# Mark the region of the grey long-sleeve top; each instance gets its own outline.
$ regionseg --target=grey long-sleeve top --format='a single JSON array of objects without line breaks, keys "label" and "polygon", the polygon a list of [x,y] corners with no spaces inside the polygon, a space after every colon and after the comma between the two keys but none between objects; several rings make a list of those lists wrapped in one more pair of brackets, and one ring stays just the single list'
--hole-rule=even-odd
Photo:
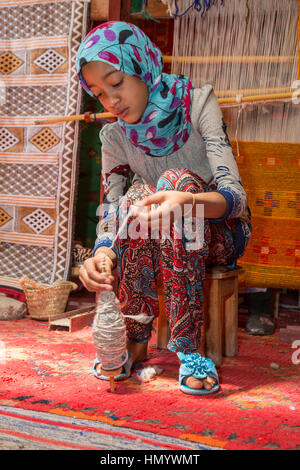
[{"label": "grey long-sleeve top", "polygon": [[[104,194],[102,212],[102,217],[94,250],[101,246],[111,246],[114,235],[111,221],[118,208],[119,198],[127,191],[130,169],[135,173],[135,181],[143,182],[155,187],[159,178],[165,170],[175,168],[186,168],[197,174],[209,184],[215,183],[217,192],[221,193],[226,199],[227,207],[225,215],[219,219],[209,219],[213,222],[219,222],[227,218],[240,218],[247,208],[247,198],[241,182],[238,169],[226,131],[226,127],[219,104],[213,90],[212,86],[208,84],[199,89],[194,89],[191,114],[192,128],[189,138],[182,147],[170,155],[159,157],[153,157],[144,153],[133,145],[122,131],[118,122],[105,125],[100,132],[100,137],[102,145],[102,172],[104,187]],[[250,237],[251,225],[242,223],[239,243],[242,252]],[[237,257],[242,256],[238,252]]]}]

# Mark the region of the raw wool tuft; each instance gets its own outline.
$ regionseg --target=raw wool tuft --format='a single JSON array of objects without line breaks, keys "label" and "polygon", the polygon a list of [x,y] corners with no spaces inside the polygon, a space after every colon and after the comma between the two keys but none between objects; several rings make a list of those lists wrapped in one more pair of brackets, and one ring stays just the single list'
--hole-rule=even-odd
[{"label": "raw wool tuft", "polygon": [[154,365],[155,366],[148,366],[141,370],[138,370],[137,372],[138,378],[142,383],[148,382],[152,380],[157,376],[162,374],[163,370],[164,369],[160,369],[158,366]]}]

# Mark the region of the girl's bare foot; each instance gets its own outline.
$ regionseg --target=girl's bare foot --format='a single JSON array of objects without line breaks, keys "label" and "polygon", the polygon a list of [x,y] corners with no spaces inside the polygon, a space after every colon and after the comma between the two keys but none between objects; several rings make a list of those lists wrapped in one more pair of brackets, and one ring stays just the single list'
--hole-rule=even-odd
[{"label": "girl's bare foot", "polygon": [[[204,379],[198,379],[192,376],[190,376],[183,379],[183,385],[186,385],[191,388],[196,389],[202,389],[203,387],[207,390],[211,390],[215,385],[217,382],[213,377],[209,377],[209,376]],[[180,365],[182,363],[181,362],[178,357],[178,361]]]},{"label": "girl's bare foot", "polygon": [[191,388],[196,389],[200,389],[204,387],[207,390],[211,390],[214,386],[216,384],[216,380],[215,379],[211,377],[207,377],[203,380],[197,379],[192,376],[188,376],[190,377],[186,377],[183,381],[183,384],[186,385]]}]

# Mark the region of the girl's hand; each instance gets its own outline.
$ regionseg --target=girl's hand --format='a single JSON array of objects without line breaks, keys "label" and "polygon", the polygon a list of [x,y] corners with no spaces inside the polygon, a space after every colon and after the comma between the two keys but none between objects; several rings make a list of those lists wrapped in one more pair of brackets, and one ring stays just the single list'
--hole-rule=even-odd
[{"label": "girl's hand", "polygon": [[113,262],[107,254],[97,251],[94,257],[87,259],[81,267],[79,271],[79,278],[85,287],[89,292],[98,292],[100,293],[104,290],[113,290],[112,284],[115,278],[112,276]]},{"label": "girl's hand", "polygon": [[[172,223],[182,219],[183,215],[187,215],[192,212],[193,200],[193,195],[188,192],[174,191],[169,190],[165,191],[160,191],[139,201],[136,201],[134,205],[141,208],[141,210],[136,210],[136,215],[141,222],[151,224],[151,222],[159,223],[160,229],[165,227]],[[190,210],[188,207],[184,211],[184,205],[190,205]],[[150,206],[159,204],[159,206],[150,208],[152,207]],[[147,210],[142,208],[147,208]]]}]

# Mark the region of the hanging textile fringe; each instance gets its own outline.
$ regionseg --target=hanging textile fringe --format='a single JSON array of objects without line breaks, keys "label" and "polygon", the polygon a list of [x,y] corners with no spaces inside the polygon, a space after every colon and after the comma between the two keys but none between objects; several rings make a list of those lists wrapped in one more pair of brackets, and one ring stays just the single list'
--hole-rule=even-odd
[{"label": "hanging textile fringe", "polygon": [[[300,74],[300,0],[290,0],[286,2],[279,0],[232,0],[223,3],[223,8],[210,8],[202,18],[193,7],[185,15],[174,22],[174,31],[172,73],[188,75],[197,88],[208,83],[212,85],[222,107],[225,120],[228,124],[228,133],[233,139],[236,133],[236,123],[239,122],[238,132],[240,140],[274,142],[299,142],[299,128],[300,108],[297,104]],[[191,0],[182,0],[180,4],[184,12],[191,4]],[[239,113],[241,102],[248,103]]]},{"label": "hanging textile fringe", "polygon": [[[189,6],[187,6],[183,12],[179,13],[179,8],[177,4],[177,0],[161,0],[163,4],[169,5],[168,6],[168,13],[176,19],[181,17],[188,13],[192,8],[194,10],[202,14],[199,16],[203,17],[203,16],[208,9],[215,4],[218,0],[193,0]],[[224,0],[220,0],[220,4],[223,5]]]}]

